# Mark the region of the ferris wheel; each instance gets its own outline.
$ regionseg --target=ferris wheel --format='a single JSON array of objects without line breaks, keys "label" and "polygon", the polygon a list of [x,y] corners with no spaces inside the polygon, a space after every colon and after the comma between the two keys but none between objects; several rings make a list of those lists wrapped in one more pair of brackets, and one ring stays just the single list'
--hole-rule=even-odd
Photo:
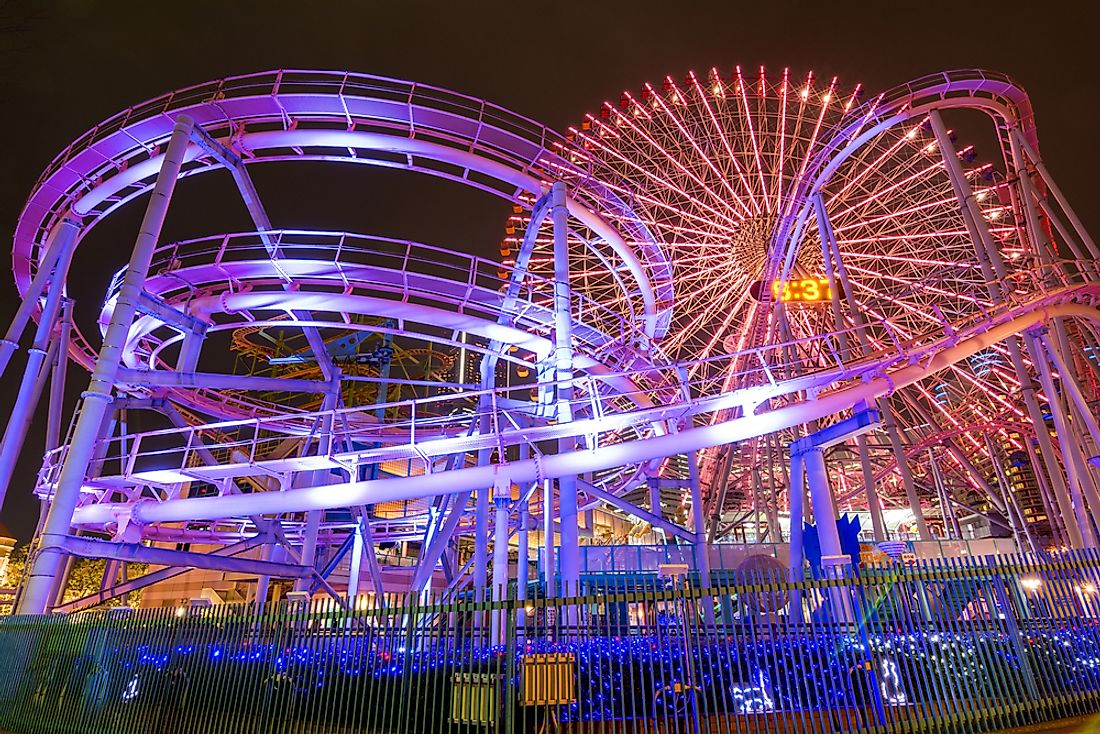
[{"label": "ferris wheel", "polygon": [[[792,354],[821,334],[835,335],[834,354],[819,354],[821,366],[836,358],[884,351],[988,312],[1004,299],[1004,289],[993,288],[973,245],[932,123],[926,116],[878,132],[847,157],[809,201],[802,185],[820,159],[857,134],[884,96],[867,99],[861,86],[843,86],[838,79],[737,68],[651,82],[586,116],[568,135],[575,145],[574,160],[592,160],[613,175],[598,182],[630,203],[633,226],[657,244],[638,251],[658,288],[663,281],[671,288],[650,353],[652,359],[688,364],[689,381],[710,369],[714,357],[789,342]],[[899,444],[918,441],[917,436],[951,431],[990,477],[996,453],[1020,449],[1018,381],[1000,344],[955,365],[932,381],[917,384],[890,401],[898,423],[898,444],[873,441],[865,448],[875,481],[885,487],[886,506],[904,507],[897,458]],[[788,436],[756,438],[750,446],[724,447],[706,453],[702,463],[713,515],[760,504],[769,483],[781,493],[786,482],[780,448]],[[1012,278],[1033,265],[1021,224],[1015,220],[1003,172],[949,130],[944,131]],[[628,297],[594,247],[580,237],[572,251],[574,288],[626,313]],[[834,463],[841,496],[855,497],[867,477],[854,453],[838,451]],[[793,245],[781,238],[803,209],[810,219]],[[524,236],[525,212],[518,207],[507,228],[513,242]],[[967,491],[981,491],[981,481],[955,465]],[[977,426],[1000,425],[992,450]],[[532,258],[532,270],[553,267],[545,249]],[[744,387],[732,369],[724,378],[727,388]],[[774,532],[777,500],[773,491],[768,507]],[[917,477],[932,476],[928,468],[916,468]],[[548,232],[537,241],[548,248]],[[797,357],[805,370],[806,354]]]}]

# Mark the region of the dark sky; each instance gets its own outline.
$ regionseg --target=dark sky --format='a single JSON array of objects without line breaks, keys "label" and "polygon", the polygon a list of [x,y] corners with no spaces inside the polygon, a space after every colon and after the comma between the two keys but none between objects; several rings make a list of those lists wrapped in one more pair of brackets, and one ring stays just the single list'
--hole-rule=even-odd
[{"label": "dark sky", "polygon": [[[1087,2],[876,2],[633,2],[346,2],[94,0],[0,0],[0,95],[5,152],[0,170],[0,232],[9,233],[36,176],[71,139],[118,110],[172,89],[230,75],[277,68],[353,70],[438,85],[487,99],[560,130],[625,89],[693,69],[767,66],[840,77],[845,88],[861,81],[871,93],[944,69],[981,67],[1010,73],[1032,94],[1044,159],[1093,233],[1100,232],[1100,214],[1095,206],[1100,83],[1096,14]],[[499,238],[507,207],[449,185],[416,180],[409,174],[357,171],[353,174],[310,171],[305,179],[267,172],[254,174],[276,225],[339,228],[410,237],[490,254]],[[93,317],[109,272],[125,262],[141,209],[132,205],[96,233],[76,262],[82,281],[69,280],[84,322]],[[212,233],[246,225],[231,188],[214,178],[183,187],[166,234],[172,237]],[[41,449],[40,424],[27,447],[1,519],[24,538],[33,528],[34,510],[28,494]],[[0,412],[7,411],[23,360],[15,359],[0,387]],[[10,276],[0,276],[0,318],[5,325],[16,304]],[[225,194],[225,208],[187,208],[188,203]],[[86,376],[73,370],[69,382],[77,392],[86,385]]]}]

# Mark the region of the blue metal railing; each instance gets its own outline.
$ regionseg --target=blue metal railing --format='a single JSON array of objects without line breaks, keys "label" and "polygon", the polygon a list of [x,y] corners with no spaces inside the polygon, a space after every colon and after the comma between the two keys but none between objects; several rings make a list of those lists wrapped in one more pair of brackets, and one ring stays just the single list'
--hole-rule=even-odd
[{"label": "blue metal railing", "polygon": [[531,589],[510,589],[503,599],[444,603],[425,598],[359,598],[348,608],[334,600],[270,604],[261,614],[251,605],[86,612],[71,616],[10,617],[0,622],[0,729],[21,734],[178,732],[540,732],[548,730],[631,732],[985,732],[1100,711],[1100,554],[1083,550],[1054,557],[1006,556],[876,564],[814,580],[791,582],[786,571],[763,567],[708,586],[696,576],[605,575],[587,580],[584,595],[550,599]]}]

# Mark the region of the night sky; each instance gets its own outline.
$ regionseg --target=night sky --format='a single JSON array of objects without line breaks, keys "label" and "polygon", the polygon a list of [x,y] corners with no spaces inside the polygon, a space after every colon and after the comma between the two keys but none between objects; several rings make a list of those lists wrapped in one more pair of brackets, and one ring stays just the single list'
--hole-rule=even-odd
[{"label": "night sky", "polygon": [[[561,130],[625,88],[715,66],[725,72],[738,65],[838,77],[843,89],[861,81],[871,94],[928,73],[955,68],[980,67],[1010,73],[1031,93],[1044,159],[1091,232],[1100,235],[1097,194],[1100,40],[1093,3],[810,2],[523,3],[513,2],[232,2],[140,0],[0,0],[0,95],[5,153],[0,171],[0,232],[9,233],[37,175],[70,140],[119,110],[172,89],[235,74],[281,68],[350,70],[428,83],[486,99]],[[493,256],[509,206],[484,195],[406,173],[300,164],[296,171],[251,169],[275,225],[341,229],[416,239]],[[144,204],[142,199],[96,229],[81,248],[70,283],[82,325],[92,323],[109,274],[126,262]],[[174,238],[247,228],[248,222],[226,175],[218,173],[181,184],[164,235]],[[19,538],[30,535],[37,512],[29,490],[40,459],[42,425],[35,424],[1,518]],[[0,387],[0,414],[8,411],[24,360],[14,359]],[[10,275],[0,277],[0,330],[17,306]],[[70,399],[87,385],[85,373],[70,371]]]}]

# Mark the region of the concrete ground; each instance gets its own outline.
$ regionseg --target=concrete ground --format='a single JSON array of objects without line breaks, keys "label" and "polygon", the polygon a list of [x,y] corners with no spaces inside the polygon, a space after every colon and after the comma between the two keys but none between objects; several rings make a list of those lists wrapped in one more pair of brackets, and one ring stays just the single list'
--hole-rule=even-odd
[{"label": "concrete ground", "polygon": [[1004,734],[1040,733],[1045,734],[1100,734],[1100,714],[1090,716],[1064,719],[1034,726],[1005,730]]}]

